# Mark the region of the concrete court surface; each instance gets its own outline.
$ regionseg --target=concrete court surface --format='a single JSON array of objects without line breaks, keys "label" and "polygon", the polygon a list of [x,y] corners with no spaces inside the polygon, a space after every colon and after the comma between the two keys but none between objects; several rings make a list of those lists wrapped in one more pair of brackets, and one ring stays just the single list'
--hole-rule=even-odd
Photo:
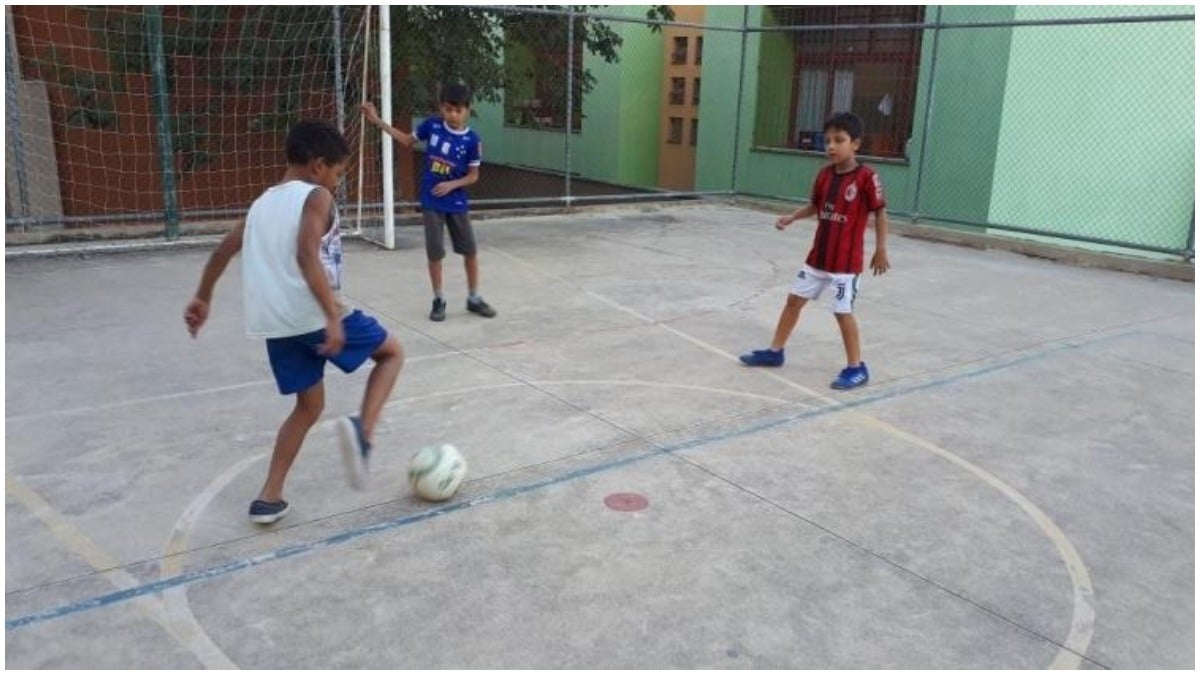
[{"label": "concrete court surface", "polygon": [[[780,370],[745,369],[735,355],[768,341],[790,281],[811,245],[811,221],[777,233],[772,214],[715,203],[478,221],[484,296],[500,311],[491,321],[465,313],[462,265],[448,258],[449,317],[432,324],[420,229],[400,229],[396,251],[347,242],[347,296],[398,333],[409,357],[380,427],[369,490],[355,493],[346,486],[330,420],[355,409],[367,374],[328,371],[326,417],[308,438],[287,486],[293,512],[273,527],[251,526],[245,513],[263,478],[274,433],[291,406],[273,387],[263,347],[242,335],[239,261],[218,285],[213,315],[198,341],[187,338],[181,317],[208,250],[9,260],[6,267],[6,666],[18,668],[1194,668],[1194,285],[893,236],[890,274],[864,278],[857,308],[871,383],[846,394],[827,387],[845,359],[827,297],[807,307]],[[411,496],[403,472],[413,451],[439,441],[457,444],[470,462],[469,480],[451,503],[425,504]]]}]

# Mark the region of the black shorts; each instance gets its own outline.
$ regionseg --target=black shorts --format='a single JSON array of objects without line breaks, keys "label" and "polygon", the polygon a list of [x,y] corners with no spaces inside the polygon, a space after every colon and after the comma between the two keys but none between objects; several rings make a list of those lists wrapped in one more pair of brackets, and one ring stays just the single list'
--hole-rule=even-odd
[{"label": "black shorts", "polygon": [[454,252],[464,256],[476,254],[476,244],[468,213],[447,213],[424,209],[422,213],[424,222],[427,257],[431,261],[442,260],[445,256],[443,224],[449,230]]}]

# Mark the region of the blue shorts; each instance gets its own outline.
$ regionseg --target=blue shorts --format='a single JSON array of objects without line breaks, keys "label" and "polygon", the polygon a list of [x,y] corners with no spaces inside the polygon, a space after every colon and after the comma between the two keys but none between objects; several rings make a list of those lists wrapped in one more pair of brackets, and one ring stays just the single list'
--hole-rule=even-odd
[{"label": "blue shorts", "polygon": [[302,335],[268,339],[266,343],[269,359],[280,394],[288,395],[304,391],[323,380],[325,361],[329,361],[348,374],[361,366],[386,340],[388,333],[374,318],[356,309],[342,320],[346,341],[341,351],[335,356],[327,357],[317,353],[318,348],[325,342],[325,330],[322,329]]}]

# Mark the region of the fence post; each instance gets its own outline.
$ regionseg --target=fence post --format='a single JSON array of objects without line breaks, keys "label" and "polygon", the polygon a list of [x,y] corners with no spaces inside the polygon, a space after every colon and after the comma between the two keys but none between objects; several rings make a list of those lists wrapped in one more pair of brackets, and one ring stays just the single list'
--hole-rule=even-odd
[{"label": "fence post", "polygon": [[[339,132],[345,135],[345,81],[342,64],[342,35],[341,6],[334,4],[332,8],[332,25],[334,60],[334,92],[337,128]],[[341,181],[338,186],[336,200],[339,205],[345,205],[347,194],[346,181]]]},{"label": "fence post", "polygon": [[166,240],[176,240],[179,236],[179,212],[177,200],[173,158],[174,154],[168,103],[168,88],[163,37],[162,6],[147,6],[146,13],[148,51],[151,56],[152,75],[160,164],[163,175],[162,182],[166,223]]},{"label": "fence post", "polygon": [[1195,236],[1195,212],[1193,208],[1193,211],[1189,227],[1186,245],[1184,252],[1185,261],[1193,261],[1195,258],[1195,250],[1194,246]]},{"label": "fence post", "polygon": [[743,6],[743,22],[741,32],[741,49],[739,61],[739,74],[736,98],[734,129],[734,138],[733,155],[731,165],[731,178],[730,195],[731,199],[735,198],[737,193],[737,175],[743,105],[744,79],[745,74],[748,30],[748,6]]},{"label": "fence post", "polygon": [[344,90],[345,86],[342,63],[342,38],[341,5],[332,5],[332,25],[334,60],[334,81],[336,118],[338,130],[344,134],[345,130],[345,111]]},{"label": "fence post", "polygon": [[565,138],[565,172],[564,189],[565,205],[568,212],[570,211],[572,202],[571,183],[572,157],[571,153],[572,143],[574,89],[574,29],[575,13],[574,6],[570,6],[568,10],[567,81],[567,96]]},{"label": "fence post", "polygon": [[920,219],[920,201],[923,176],[925,171],[926,149],[931,113],[934,103],[934,99],[938,45],[942,20],[942,6],[938,5],[935,24],[931,60],[927,86],[926,101],[920,147],[918,155],[916,183],[914,192],[911,219],[914,223]]}]

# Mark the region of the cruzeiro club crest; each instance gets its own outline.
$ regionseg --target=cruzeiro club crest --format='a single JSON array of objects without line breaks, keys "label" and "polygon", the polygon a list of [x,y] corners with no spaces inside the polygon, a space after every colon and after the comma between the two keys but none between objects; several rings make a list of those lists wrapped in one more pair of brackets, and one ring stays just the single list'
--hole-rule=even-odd
[{"label": "cruzeiro club crest", "polygon": [[844,199],[848,202],[852,202],[856,198],[857,194],[857,188],[855,183],[850,183],[844,192]]}]

